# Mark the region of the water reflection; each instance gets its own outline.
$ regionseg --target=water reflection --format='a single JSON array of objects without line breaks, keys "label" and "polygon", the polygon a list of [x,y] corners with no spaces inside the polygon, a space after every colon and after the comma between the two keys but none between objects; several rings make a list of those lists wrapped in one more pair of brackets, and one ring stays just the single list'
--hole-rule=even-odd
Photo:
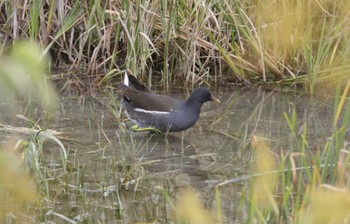
[{"label": "water reflection", "polygon": [[[51,206],[58,213],[90,223],[124,221],[125,223],[158,221],[164,223],[174,220],[172,209],[164,198],[165,191],[174,201],[180,188],[191,186],[195,188],[207,208],[216,209],[216,202],[213,187],[226,180],[248,174],[252,163],[251,157],[250,138],[253,134],[270,140],[272,149],[278,154],[282,150],[298,150],[297,145],[286,121],[286,117],[291,117],[294,110],[296,114],[296,129],[298,135],[307,126],[311,147],[316,147],[329,135],[331,127],[333,108],[329,103],[321,102],[311,97],[298,95],[293,93],[278,93],[259,91],[247,91],[220,87],[214,94],[221,99],[222,105],[208,103],[202,108],[203,112],[197,124],[192,128],[183,132],[157,136],[144,133],[134,133],[125,129],[125,119],[118,120],[113,113],[120,114],[121,110],[117,104],[114,108],[110,97],[92,98],[61,98],[60,109],[55,116],[44,117],[33,108],[24,106],[19,113],[38,121],[43,126],[66,134],[61,138],[69,152],[69,163],[72,168],[69,174],[55,173],[58,181],[50,185],[52,192],[68,191],[59,194]],[[238,211],[241,196],[247,189],[246,181],[220,186],[221,203],[226,223],[234,223],[244,219],[244,215]],[[14,126],[25,126],[27,123],[1,112],[0,121],[4,124],[10,124]],[[59,163],[59,150],[55,150],[55,144],[48,143],[45,153],[46,158],[55,160]],[[120,183],[136,180],[128,190]],[[1,140],[5,141],[12,134],[3,130]],[[58,217],[50,215],[45,217],[46,220],[59,221]],[[110,193],[106,194],[107,189],[113,189]],[[0,110],[4,110],[3,105]]]}]

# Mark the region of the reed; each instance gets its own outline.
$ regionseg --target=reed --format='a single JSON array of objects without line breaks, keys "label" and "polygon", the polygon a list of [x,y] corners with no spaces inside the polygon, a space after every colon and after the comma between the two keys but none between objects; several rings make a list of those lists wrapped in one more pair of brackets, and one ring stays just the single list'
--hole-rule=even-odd
[{"label": "reed", "polygon": [[[346,140],[346,132],[350,121],[349,80],[349,50],[348,1],[262,1],[251,2],[239,1],[195,2],[175,1],[84,1],[80,2],[67,0],[35,1],[5,1],[0,2],[1,15],[0,20],[2,45],[0,61],[1,97],[2,102],[22,100],[29,106],[35,105],[46,111],[57,108],[57,97],[46,71],[49,64],[46,55],[51,54],[51,67],[69,63],[69,75],[73,76],[73,71],[84,69],[76,78],[81,79],[88,75],[107,74],[99,83],[104,83],[121,74],[123,69],[129,69],[143,79],[148,75],[149,81],[167,88],[173,84],[196,85],[203,84],[220,84],[227,80],[241,82],[294,85],[302,83],[306,91],[314,92],[325,86],[335,93],[332,132],[319,148],[313,149],[309,138],[308,119],[303,120],[305,125],[299,129],[296,109],[284,114],[285,122],[289,129],[290,143],[286,151],[274,154],[263,133],[256,132],[250,133],[247,123],[251,121],[251,117],[239,127],[245,131],[241,140],[241,146],[252,151],[254,155],[249,162],[251,174],[226,180],[216,185],[213,190],[216,213],[205,207],[193,191],[184,192],[176,202],[173,192],[168,192],[166,186],[162,188],[166,213],[171,211],[179,222],[225,222],[223,200],[223,186],[245,181],[244,188],[241,192],[237,215],[245,222],[318,223],[322,221],[333,223],[346,222],[349,212],[348,168],[350,157]],[[103,175],[99,180],[86,180],[89,164],[89,160],[79,167],[78,157],[48,130],[36,129],[39,122],[28,119],[33,127],[29,140],[22,140],[20,145],[23,151],[17,159],[9,160],[8,154],[0,153],[2,170],[6,171],[0,177],[3,198],[18,195],[19,199],[14,198],[15,205],[36,206],[35,196],[40,200],[37,211],[39,217],[33,223],[54,217],[61,221],[75,222],[71,218],[55,211],[58,207],[56,201],[69,195],[84,209],[90,205],[88,193],[100,193],[111,198],[110,217],[123,216],[123,204],[131,202],[120,196],[120,187],[133,186],[133,192],[137,192],[140,180],[145,178],[143,167],[147,162],[141,161],[146,150],[154,150],[152,138],[116,134],[119,145],[113,146],[106,136],[101,121],[97,126],[98,144],[105,140],[110,144],[103,147],[87,148],[87,153],[101,160],[97,165]],[[58,169],[48,166],[44,154],[45,140],[55,141],[60,153]],[[115,104],[115,96],[111,91],[110,96],[112,103],[108,109],[120,120],[120,106]],[[116,156],[106,155],[106,147],[118,147],[124,154]],[[94,119],[88,119],[88,126],[93,136]],[[41,47],[32,42],[16,42],[27,38],[39,42]],[[166,136],[164,142],[165,150],[170,150],[170,142]],[[9,210],[0,210],[0,218],[7,214]],[[236,140],[232,134],[221,131],[226,136]],[[261,104],[256,107],[253,113],[259,114]],[[184,134],[180,142],[185,152]],[[11,190],[10,185],[16,186],[15,195]],[[29,215],[19,208],[18,213]],[[21,173],[16,169],[22,165]],[[149,186],[154,187],[153,178]],[[8,161],[16,161],[13,165]],[[24,192],[23,187],[30,191]]]},{"label": "reed", "polygon": [[77,78],[83,78],[85,74],[97,75],[110,73],[114,68],[118,71],[129,69],[138,76],[147,76],[152,80],[157,80],[166,88],[173,84],[198,85],[203,83],[216,85],[231,82],[277,84],[303,84],[306,91],[313,92],[328,84],[334,88],[337,79],[347,80],[349,71],[349,48],[347,41],[350,34],[348,23],[348,0],[338,0],[331,3],[327,0],[315,1],[296,0],[285,2],[274,0],[261,0],[253,2],[239,1],[212,1],[200,3],[188,1],[162,1],[150,2],[142,0],[134,1],[127,0],[109,1],[86,1],[79,2],[66,0],[48,1],[34,0],[36,1],[4,1],[0,3],[0,8],[3,13],[0,22],[2,28],[2,46],[9,46],[17,40],[27,38],[39,41],[53,59],[54,65],[67,64],[66,70],[79,71]]}]

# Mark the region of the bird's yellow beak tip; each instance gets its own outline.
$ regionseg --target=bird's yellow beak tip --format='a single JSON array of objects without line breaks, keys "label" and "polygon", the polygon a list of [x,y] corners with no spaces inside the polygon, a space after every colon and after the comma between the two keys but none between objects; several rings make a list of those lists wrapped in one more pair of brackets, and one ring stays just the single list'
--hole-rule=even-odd
[{"label": "bird's yellow beak tip", "polygon": [[216,102],[217,103],[221,103],[221,102],[218,98],[214,97],[212,97],[212,101]]}]

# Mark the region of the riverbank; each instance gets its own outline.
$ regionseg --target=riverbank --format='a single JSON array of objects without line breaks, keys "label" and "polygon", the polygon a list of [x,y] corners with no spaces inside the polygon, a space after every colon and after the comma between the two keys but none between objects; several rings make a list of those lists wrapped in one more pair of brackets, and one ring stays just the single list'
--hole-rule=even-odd
[{"label": "riverbank", "polygon": [[291,86],[301,84],[307,92],[313,93],[318,86],[330,86],[347,79],[350,69],[348,39],[350,34],[348,2],[339,0],[331,3],[327,0],[313,1],[265,1],[247,2],[243,1],[223,2],[209,1],[201,2],[165,1],[89,1],[75,2],[67,0],[47,1],[6,1],[0,4],[3,15],[0,19],[2,47],[2,54],[17,40],[30,38],[39,42],[46,54],[50,56],[52,68],[68,65],[70,71],[74,74],[78,71],[77,79],[87,76],[98,76],[103,73],[104,82],[110,80],[121,71],[128,69],[146,81],[150,80],[166,88],[172,85],[195,86],[204,83],[212,85],[220,85],[230,83],[248,85],[257,84]]}]

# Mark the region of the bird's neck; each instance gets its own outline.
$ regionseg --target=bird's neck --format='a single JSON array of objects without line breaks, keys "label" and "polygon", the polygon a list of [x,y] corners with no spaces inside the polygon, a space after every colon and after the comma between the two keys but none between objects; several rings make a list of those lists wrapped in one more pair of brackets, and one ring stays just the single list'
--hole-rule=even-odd
[{"label": "bird's neck", "polygon": [[199,112],[197,113],[199,113],[201,109],[202,103],[201,103],[194,98],[190,97],[185,103],[186,107],[189,108],[193,108],[195,113]]}]

